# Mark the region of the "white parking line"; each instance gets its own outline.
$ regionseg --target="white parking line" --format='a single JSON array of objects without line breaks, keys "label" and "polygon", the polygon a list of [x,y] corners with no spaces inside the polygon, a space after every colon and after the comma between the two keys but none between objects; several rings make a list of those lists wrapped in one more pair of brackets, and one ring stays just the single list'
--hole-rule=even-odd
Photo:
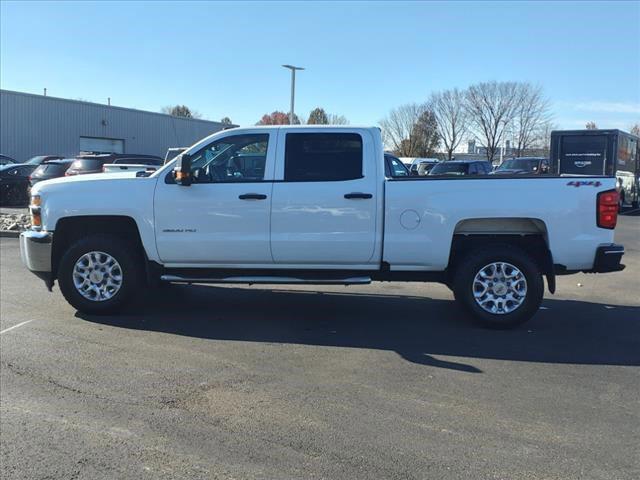
[{"label": "white parking line", "polygon": [[18,324],[0,331],[0,335],[1,335],[11,330],[15,329],[31,322],[33,320],[27,320],[29,321],[22,322]]}]

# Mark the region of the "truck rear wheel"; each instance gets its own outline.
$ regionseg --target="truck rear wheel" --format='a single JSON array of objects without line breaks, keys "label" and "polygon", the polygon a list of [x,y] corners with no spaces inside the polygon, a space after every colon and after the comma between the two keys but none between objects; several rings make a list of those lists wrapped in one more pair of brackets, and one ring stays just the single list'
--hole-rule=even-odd
[{"label": "truck rear wheel", "polygon": [[453,287],[456,300],[468,311],[472,314],[476,322],[487,328],[500,329],[512,328],[529,320],[539,309],[544,293],[544,283],[539,267],[522,249],[508,245],[491,245],[471,252],[459,263],[454,275]]},{"label": "truck rear wheel", "polygon": [[70,246],[61,258],[58,274],[59,286],[65,298],[73,307],[82,312],[92,314],[107,314],[116,312],[129,300],[140,285],[141,269],[135,247],[128,242],[116,236],[108,235],[93,235],[79,240]]}]

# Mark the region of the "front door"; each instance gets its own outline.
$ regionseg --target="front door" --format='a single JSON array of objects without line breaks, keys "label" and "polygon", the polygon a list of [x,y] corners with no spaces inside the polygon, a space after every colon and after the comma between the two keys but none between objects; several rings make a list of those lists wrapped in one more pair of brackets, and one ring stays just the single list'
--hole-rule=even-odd
[{"label": "front door", "polygon": [[374,144],[367,131],[357,132],[332,131],[326,129],[316,132],[281,129],[278,145],[276,182],[274,182],[271,220],[271,247],[274,260],[277,264],[290,264],[298,267],[318,265],[333,266],[367,265],[375,261],[377,210],[380,198],[376,180]]},{"label": "front door", "polygon": [[237,267],[246,265],[269,264],[273,262],[269,242],[271,196],[275,150],[275,133],[257,131],[221,137],[192,155],[192,175],[194,183],[188,187],[176,185],[170,172],[164,179],[160,179],[156,189],[154,205],[157,249],[161,260],[167,264],[184,264]]}]

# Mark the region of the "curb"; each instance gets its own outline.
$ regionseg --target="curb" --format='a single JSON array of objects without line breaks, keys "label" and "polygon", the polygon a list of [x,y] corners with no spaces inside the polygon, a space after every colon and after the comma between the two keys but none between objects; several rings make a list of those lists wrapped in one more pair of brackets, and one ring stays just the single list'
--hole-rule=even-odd
[{"label": "curb", "polygon": [[21,232],[20,231],[12,230],[0,230],[0,237],[14,238],[18,238]]}]

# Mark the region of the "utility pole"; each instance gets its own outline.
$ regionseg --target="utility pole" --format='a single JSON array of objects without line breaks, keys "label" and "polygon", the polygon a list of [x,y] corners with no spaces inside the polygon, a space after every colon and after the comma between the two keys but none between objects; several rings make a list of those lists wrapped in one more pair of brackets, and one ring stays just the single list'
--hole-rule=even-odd
[{"label": "utility pole", "polygon": [[283,67],[291,70],[291,100],[289,120],[290,120],[290,125],[294,123],[294,114],[295,92],[295,78],[296,70],[302,70],[306,69],[302,67],[298,67],[291,65],[282,65]]}]

